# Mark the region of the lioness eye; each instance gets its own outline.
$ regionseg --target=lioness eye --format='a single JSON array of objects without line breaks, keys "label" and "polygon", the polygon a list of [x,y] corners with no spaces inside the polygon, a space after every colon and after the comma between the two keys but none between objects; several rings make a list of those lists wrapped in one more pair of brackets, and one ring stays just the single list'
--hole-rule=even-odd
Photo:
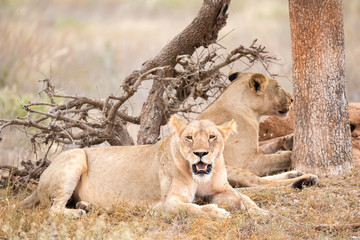
[{"label": "lioness eye", "polygon": [[209,138],[209,140],[215,140],[216,138],[216,136],[214,135],[210,135]]},{"label": "lioness eye", "polygon": [[186,136],[186,139],[190,141],[194,140],[193,139],[192,136]]}]

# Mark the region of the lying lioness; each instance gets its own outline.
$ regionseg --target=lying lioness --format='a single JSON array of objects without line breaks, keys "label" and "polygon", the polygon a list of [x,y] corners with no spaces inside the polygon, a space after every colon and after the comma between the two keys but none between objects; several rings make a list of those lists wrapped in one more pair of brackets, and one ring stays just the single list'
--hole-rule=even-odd
[{"label": "lying lioness", "polygon": [[[235,131],[236,123],[231,121],[219,126],[208,120],[197,120],[187,125],[174,115],[170,120],[170,124],[175,128],[175,132],[163,140],[153,145],[93,148],[72,150],[64,152],[58,156],[44,172],[41,176],[38,187],[23,203],[26,208],[38,203],[53,203],[50,209],[51,213],[64,213],[79,216],[87,213],[82,209],[67,209],[66,205],[70,198],[84,206],[90,204],[108,209],[114,206],[119,201],[134,203],[160,204],[165,210],[185,209],[190,215],[216,217],[228,217],[229,213],[215,204],[223,204],[240,209],[246,209],[251,212],[263,212],[250,198],[237,192],[229,185],[223,155],[224,143],[232,131]],[[210,198],[212,204],[200,206],[193,203],[195,196]]]},{"label": "lying lioness", "polygon": [[264,177],[259,177],[278,172],[289,170],[291,163],[291,151],[282,151],[275,154],[263,154],[259,153],[258,138],[260,121],[263,116],[271,116],[286,117],[291,105],[292,101],[291,95],[281,87],[276,80],[258,73],[246,73],[236,70],[232,70],[229,74],[229,79],[232,83],[226,88],[222,94],[199,115],[198,119],[208,119],[219,125],[231,120],[235,120],[238,127],[238,131],[230,136],[225,146],[224,152],[224,156],[227,168],[228,178],[230,184],[248,187],[266,187],[281,186],[292,183],[290,178],[301,176],[301,179],[296,178],[292,185],[294,187],[300,187],[304,184],[309,186],[317,183],[317,176],[308,174],[304,175],[297,171],[286,172],[279,175]]}]

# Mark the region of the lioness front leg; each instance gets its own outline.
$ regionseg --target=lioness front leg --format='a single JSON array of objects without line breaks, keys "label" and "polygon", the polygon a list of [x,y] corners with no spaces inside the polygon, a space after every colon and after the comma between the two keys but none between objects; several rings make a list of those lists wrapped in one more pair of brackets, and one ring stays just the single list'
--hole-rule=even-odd
[{"label": "lioness front leg", "polygon": [[85,211],[87,214],[90,210],[91,212],[92,206],[90,203],[84,201],[80,201],[76,203],[75,208],[76,209],[81,209]]},{"label": "lioness front leg", "polygon": [[247,196],[237,192],[230,186],[228,186],[225,191],[216,194],[212,197],[211,202],[217,204],[236,208],[237,209],[245,210],[253,214],[261,214],[259,215],[267,214],[267,211],[263,210],[257,206],[255,202],[254,202]]},{"label": "lioness front leg", "polygon": [[188,179],[181,177],[174,179],[167,175],[160,174],[162,177],[161,193],[163,201],[161,205],[165,211],[172,211],[183,210],[189,213],[190,215],[199,217],[222,218],[229,217],[230,214],[225,210],[218,207],[214,204],[210,204],[201,206],[193,203],[195,195],[196,189],[193,182]]}]

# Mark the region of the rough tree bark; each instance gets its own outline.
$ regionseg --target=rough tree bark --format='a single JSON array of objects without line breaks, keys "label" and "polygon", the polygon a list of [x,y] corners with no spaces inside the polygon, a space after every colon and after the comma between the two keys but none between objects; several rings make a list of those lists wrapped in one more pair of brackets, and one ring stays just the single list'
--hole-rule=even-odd
[{"label": "rough tree bark", "polygon": [[294,93],[295,101],[295,138],[293,152],[293,167],[298,170],[315,173],[321,176],[334,176],[348,173],[352,167],[351,135],[349,125],[348,105],[345,87],[344,36],[343,27],[342,0],[289,0],[290,23],[292,48]]},{"label": "rough tree bark", "polygon": [[[201,8],[196,18],[180,33],[167,44],[156,57],[144,63],[140,70],[135,71],[125,79],[124,89],[126,92],[140,74],[152,68],[160,66],[168,66],[175,67],[177,56],[187,54],[192,55],[196,48],[203,46],[206,47],[210,44],[215,42],[219,32],[226,23],[227,15],[227,10],[231,0],[204,0]],[[140,127],[137,143],[140,144],[148,144],[155,143],[158,139],[160,132],[160,127],[163,120],[164,112],[164,104],[162,98],[164,91],[159,82],[155,80],[148,97],[142,108],[141,114]],[[167,73],[167,77],[171,77],[172,73]]]}]

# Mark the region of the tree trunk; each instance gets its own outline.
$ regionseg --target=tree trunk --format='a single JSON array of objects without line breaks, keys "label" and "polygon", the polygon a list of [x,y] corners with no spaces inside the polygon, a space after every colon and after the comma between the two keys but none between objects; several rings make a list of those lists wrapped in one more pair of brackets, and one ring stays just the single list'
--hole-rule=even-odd
[{"label": "tree trunk", "polygon": [[[196,48],[202,46],[206,47],[210,44],[215,42],[218,36],[218,33],[226,23],[227,15],[227,10],[231,0],[204,0],[203,4],[196,18],[180,33],[166,45],[156,57],[144,63],[140,70],[135,71],[125,79],[124,90],[127,91],[138,77],[142,73],[156,67],[167,66],[175,67],[176,61],[177,56],[187,54],[192,55]],[[154,143],[157,141],[160,134],[160,127],[163,119],[164,111],[164,104],[162,99],[163,93],[161,85],[155,81],[148,97],[142,108],[140,124],[140,130],[138,134],[138,144],[149,144]]]},{"label": "tree trunk", "polygon": [[154,81],[146,102],[143,104],[141,114],[140,129],[137,136],[137,142],[139,145],[156,143],[159,139],[161,123],[163,119],[164,113],[164,103],[162,98],[164,90],[159,81]]},{"label": "tree trunk", "polygon": [[292,48],[294,92],[295,102],[294,110],[295,114],[295,138],[293,152],[293,167],[297,170],[314,173],[323,176],[335,176],[349,173],[353,164],[351,146],[351,140],[347,99],[345,87],[344,39],[342,10],[343,10],[342,0],[289,0],[290,23]]}]

